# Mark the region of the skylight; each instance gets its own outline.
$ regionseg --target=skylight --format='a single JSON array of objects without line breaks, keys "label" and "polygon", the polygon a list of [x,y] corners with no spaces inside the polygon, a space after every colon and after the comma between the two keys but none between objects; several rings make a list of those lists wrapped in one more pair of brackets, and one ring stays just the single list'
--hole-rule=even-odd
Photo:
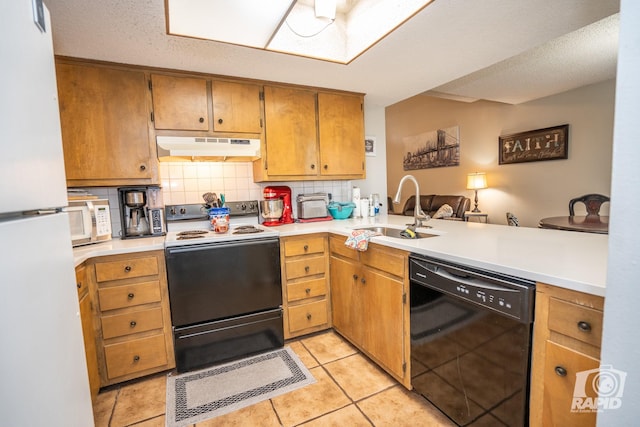
[{"label": "skylight", "polygon": [[[429,4],[431,0],[232,0],[166,0],[167,34],[217,41],[345,64],[350,62]],[[330,18],[334,10],[335,19]]]}]

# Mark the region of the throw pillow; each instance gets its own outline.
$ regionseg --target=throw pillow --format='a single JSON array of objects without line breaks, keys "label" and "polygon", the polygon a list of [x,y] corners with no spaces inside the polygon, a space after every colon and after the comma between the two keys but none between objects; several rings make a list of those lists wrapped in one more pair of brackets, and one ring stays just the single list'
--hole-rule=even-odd
[{"label": "throw pillow", "polygon": [[451,217],[453,215],[453,211],[452,207],[447,204],[443,204],[436,212],[433,216],[434,219],[438,219]]}]

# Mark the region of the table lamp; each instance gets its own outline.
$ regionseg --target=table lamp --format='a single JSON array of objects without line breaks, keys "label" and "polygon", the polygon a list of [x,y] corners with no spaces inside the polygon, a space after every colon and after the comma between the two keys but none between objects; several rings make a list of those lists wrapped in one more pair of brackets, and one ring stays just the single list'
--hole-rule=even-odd
[{"label": "table lamp", "polygon": [[486,174],[482,172],[472,173],[467,175],[467,189],[471,189],[475,191],[475,198],[474,200],[475,206],[472,212],[476,213],[481,211],[478,208],[478,189],[482,189],[487,188]]}]

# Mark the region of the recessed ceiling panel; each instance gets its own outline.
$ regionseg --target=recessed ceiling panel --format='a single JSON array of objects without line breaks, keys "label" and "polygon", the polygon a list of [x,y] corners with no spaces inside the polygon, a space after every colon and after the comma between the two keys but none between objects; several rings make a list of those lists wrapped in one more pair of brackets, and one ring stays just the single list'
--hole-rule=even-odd
[{"label": "recessed ceiling panel", "polygon": [[253,47],[264,48],[281,21],[295,0],[167,0],[168,33],[172,35],[178,35],[224,42]]}]

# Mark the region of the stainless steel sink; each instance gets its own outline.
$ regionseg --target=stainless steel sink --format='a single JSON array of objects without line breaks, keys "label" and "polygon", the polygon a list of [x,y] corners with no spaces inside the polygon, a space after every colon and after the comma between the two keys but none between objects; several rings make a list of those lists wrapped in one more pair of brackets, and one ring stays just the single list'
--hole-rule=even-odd
[{"label": "stainless steel sink", "polygon": [[[375,226],[373,227],[363,227],[357,229],[363,230],[367,230],[376,232],[388,237],[403,239],[411,239],[400,234],[405,229],[401,228],[395,228],[379,226]],[[421,232],[415,232],[416,236],[415,239],[427,238],[432,237],[436,237],[438,234],[433,234]]]}]

